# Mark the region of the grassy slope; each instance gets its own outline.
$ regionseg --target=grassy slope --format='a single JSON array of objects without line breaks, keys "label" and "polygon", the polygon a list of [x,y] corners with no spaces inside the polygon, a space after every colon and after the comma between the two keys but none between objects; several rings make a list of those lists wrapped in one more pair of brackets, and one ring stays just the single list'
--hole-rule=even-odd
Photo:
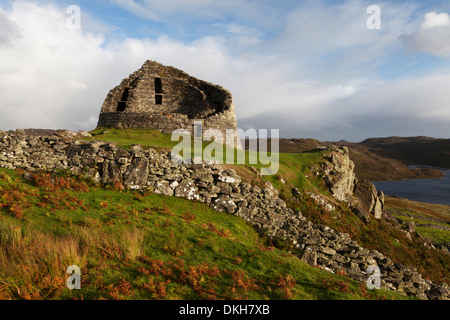
[{"label": "grassy slope", "polygon": [[[96,186],[70,177],[42,174],[29,177],[22,172],[0,169],[0,176],[0,299],[402,299],[407,298],[384,290],[366,291],[364,283],[357,283],[341,275],[333,275],[304,263],[294,256],[262,243],[257,233],[242,219],[212,210],[203,204],[176,198]],[[68,265],[80,265],[82,273],[82,290],[68,290],[64,284],[68,276],[65,272]]]},{"label": "grassy slope", "polygon": [[[277,175],[258,177],[252,168],[260,168],[261,164],[251,165],[230,165],[246,180],[253,183],[263,185],[264,181],[270,181],[279,192],[288,205],[294,209],[299,210],[313,222],[329,226],[339,232],[349,233],[352,238],[358,242],[361,246],[381,252],[397,262],[414,267],[427,278],[439,283],[444,282],[450,284],[450,276],[448,272],[450,265],[450,256],[425,248],[415,236],[410,242],[402,232],[390,226],[386,221],[373,219],[367,226],[351,211],[346,204],[337,201],[330,196],[322,179],[313,175],[310,170],[311,166],[317,165],[322,158],[322,152],[315,152],[293,153],[279,153],[279,159],[280,167]],[[122,131],[114,129],[107,129],[108,133],[97,136],[95,138],[108,141],[117,141],[120,146],[126,147],[134,143],[141,143],[149,146],[168,147],[170,143],[174,144],[178,142],[170,142],[170,136],[161,134],[151,130],[137,130],[129,129]],[[338,209],[334,212],[328,212],[319,206],[306,195],[307,190],[321,194]],[[304,195],[299,199],[292,197],[292,190],[296,186]],[[158,139],[152,139],[152,135],[156,135]],[[105,129],[98,129],[97,132],[103,132]]]},{"label": "grassy slope", "polygon": [[[444,205],[428,204],[395,197],[386,197],[385,203],[386,208],[399,220],[409,223],[412,217],[415,224],[418,225],[422,224],[449,227],[450,219],[450,206]],[[416,226],[416,231],[423,236],[428,238],[437,243],[450,243],[450,232],[445,230],[422,226]]]},{"label": "grassy slope", "polygon": [[135,129],[125,129],[121,130],[110,128],[99,128],[90,132],[94,137],[93,139],[85,139],[88,140],[100,140],[110,142],[114,142],[118,144],[122,148],[128,149],[134,144],[139,144],[143,146],[152,147],[156,149],[172,148],[179,142],[172,142],[169,135],[163,134],[155,130]]},{"label": "grassy slope", "polygon": [[[350,210],[345,202],[338,202],[326,194],[325,188],[320,180],[316,182],[319,191],[330,203],[336,207],[336,210],[330,212],[319,206],[310,198],[304,192],[300,199],[293,198],[290,191],[292,186],[296,186],[295,181],[288,179],[286,184],[278,183],[281,197],[285,200],[288,205],[295,210],[299,210],[312,222],[329,226],[339,232],[347,233],[362,246],[371,250],[377,250],[396,262],[414,267],[425,277],[439,283],[443,282],[450,283],[450,276],[448,272],[450,265],[450,256],[442,252],[425,248],[417,236],[413,235],[411,241],[399,230],[393,227],[384,220],[380,220],[372,219],[369,224],[365,224]],[[440,236],[448,237],[449,231],[439,231]],[[417,227],[417,232],[423,236],[429,236],[421,231],[427,231]],[[313,176],[306,170],[303,174],[314,180]],[[428,204],[422,204],[426,207]]]},{"label": "grassy slope", "polygon": [[[307,265],[285,251],[268,247],[248,224],[241,219],[212,210],[202,204],[181,199],[150,194],[143,196],[138,193],[103,188],[65,179],[55,186],[46,176],[25,182],[19,173],[0,170],[1,199],[0,206],[0,298],[41,298],[64,299],[70,298],[109,299],[204,299],[208,298],[293,299],[324,299],[405,298],[386,291],[365,291],[364,286],[339,275],[333,275]],[[398,262],[415,266],[421,273],[435,281],[449,283],[448,274],[449,259],[405,239],[401,233],[392,229],[383,221],[372,221],[367,227],[343,204],[331,199],[321,179],[312,176],[309,168],[321,159],[320,151],[294,154],[280,154],[280,169],[277,175],[260,177],[254,173],[261,165],[230,165],[246,180],[261,185],[270,180],[290,206],[301,211],[313,221],[331,226],[338,231],[348,233],[363,246],[380,251]],[[94,139],[115,142],[127,149],[135,143],[158,149],[170,148],[179,143],[170,141],[171,137],[152,130],[130,130],[98,129],[93,132]],[[73,263],[82,266],[83,278],[83,291],[70,291],[65,288],[65,268]],[[305,191],[319,192],[338,208],[337,213],[326,212],[305,195]],[[304,196],[296,200],[291,194],[292,187],[298,187]]]}]

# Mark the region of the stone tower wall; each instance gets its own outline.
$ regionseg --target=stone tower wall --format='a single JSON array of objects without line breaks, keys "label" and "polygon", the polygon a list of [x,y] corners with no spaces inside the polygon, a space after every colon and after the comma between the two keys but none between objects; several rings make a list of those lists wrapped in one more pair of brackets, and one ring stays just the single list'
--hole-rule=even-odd
[{"label": "stone tower wall", "polygon": [[109,92],[103,104],[99,118],[98,127],[135,128],[141,128],[156,129],[164,133],[168,134],[177,129],[185,129],[193,133],[193,127],[194,121],[202,120],[203,124],[203,131],[212,128],[221,130],[225,137],[226,129],[237,129],[237,124],[232,96],[230,92],[219,86],[197,79],[178,69],[172,67],[168,67],[153,61],[147,61],[140,70],[133,73],[116,87]]}]

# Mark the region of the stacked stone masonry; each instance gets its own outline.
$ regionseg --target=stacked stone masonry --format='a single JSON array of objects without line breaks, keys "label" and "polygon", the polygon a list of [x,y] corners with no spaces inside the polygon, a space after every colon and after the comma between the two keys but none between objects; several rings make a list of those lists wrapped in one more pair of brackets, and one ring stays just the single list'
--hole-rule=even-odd
[{"label": "stacked stone masonry", "polygon": [[[237,130],[237,124],[232,96],[230,92],[220,86],[197,79],[178,69],[165,66],[157,62],[149,60],[138,70],[125,79],[116,87],[109,92],[102,106],[97,127],[135,128],[154,129],[170,135],[175,129],[184,129],[193,135],[194,121],[201,121],[203,132],[209,129],[216,129],[221,131],[223,137],[222,141],[226,141],[227,130]],[[233,145],[240,148],[240,141],[236,140]]]},{"label": "stacked stone masonry", "polygon": [[[449,292],[447,284],[437,284],[423,278],[415,269],[395,263],[381,253],[361,247],[346,234],[337,232],[325,226],[314,224],[306,219],[300,212],[293,212],[277,194],[277,192],[269,183],[265,189],[243,182],[233,169],[224,169],[218,164],[177,164],[172,161],[168,151],[159,153],[152,149],[144,150],[138,145],[133,146],[130,151],[118,148],[115,144],[93,141],[77,140],[76,133],[60,132],[51,136],[29,136],[19,129],[14,132],[0,132],[0,166],[8,169],[23,168],[31,171],[42,170],[68,169],[75,174],[82,174],[98,182],[108,184],[119,181],[129,188],[141,190],[149,189],[156,193],[200,201],[217,210],[238,216],[250,222],[257,230],[265,232],[272,236],[288,239],[298,250],[299,258],[311,265],[317,265],[332,272],[343,268],[351,278],[360,281],[366,281],[368,277],[366,271],[369,266],[376,265],[381,269],[381,287],[423,299],[449,299]],[[356,182],[349,183],[348,177],[342,175],[345,170],[353,178],[352,164],[348,159],[348,151],[334,148],[324,160],[322,170],[332,176],[324,179],[329,182],[339,176],[347,182],[338,183],[335,189],[332,184],[329,190],[337,192],[338,197],[349,197]]]}]

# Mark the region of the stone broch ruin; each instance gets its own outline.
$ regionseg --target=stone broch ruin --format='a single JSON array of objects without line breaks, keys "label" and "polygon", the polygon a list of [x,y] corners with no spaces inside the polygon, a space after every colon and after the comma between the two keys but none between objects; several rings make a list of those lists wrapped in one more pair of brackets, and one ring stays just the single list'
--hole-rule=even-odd
[{"label": "stone broch ruin", "polygon": [[168,135],[177,129],[186,129],[193,135],[194,121],[203,121],[202,130],[217,129],[221,131],[224,138],[227,129],[237,130],[237,124],[232,96],[230,92],[220,86],[197,79],[178,69],[149,60],[137,71],[132,74],[109,92],[103,104],[99,118],[98,127],[135,128],[156,129]]}]

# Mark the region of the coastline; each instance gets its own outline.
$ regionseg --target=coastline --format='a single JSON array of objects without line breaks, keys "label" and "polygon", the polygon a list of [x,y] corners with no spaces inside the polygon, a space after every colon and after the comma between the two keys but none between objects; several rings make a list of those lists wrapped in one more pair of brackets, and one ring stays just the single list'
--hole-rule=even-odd
[{"label": "coastline", "polygon": [[409,179],[397,181],[385,181],[373,182],[378,190],[382,190],[386,195],[404,198],[410,200],[434,204],[450,205],[450,169],[431,167],[426,167],[431,169],[440,170],[444,175],[443,177],[432,179]]}]

